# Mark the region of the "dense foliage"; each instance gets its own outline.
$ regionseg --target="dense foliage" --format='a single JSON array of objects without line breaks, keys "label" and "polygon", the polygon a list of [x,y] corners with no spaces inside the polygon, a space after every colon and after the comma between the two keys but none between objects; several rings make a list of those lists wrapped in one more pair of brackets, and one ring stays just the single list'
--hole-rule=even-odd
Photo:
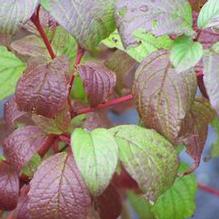
[{"label": "dense foliage", "polygon": [[[4,150],[0,160],[0,217],[10,219],[104,219],[129,218],[129,205],[133,208],[141,219],[185,219],[195,214],[195,198],[197,187],[205,187],[197,182],[193,172],[199,165],[208,133],[208,126],[211,122],[216,131],[219,132],[219,121],[217,117],[219,107],[219,0],[62,0],[0,0],[0,99],[5,101],[3,118],[0,128],[0,144]],[[119,114],[134,107],[138,110],[140,120],[138,125],[114,123],[109,119],[109,111]],[[190,155],[194,164],[190,167],[180,160],[180,154],[184,150]],[[219,155],[218,139],[209,155],[214,157]]]}]

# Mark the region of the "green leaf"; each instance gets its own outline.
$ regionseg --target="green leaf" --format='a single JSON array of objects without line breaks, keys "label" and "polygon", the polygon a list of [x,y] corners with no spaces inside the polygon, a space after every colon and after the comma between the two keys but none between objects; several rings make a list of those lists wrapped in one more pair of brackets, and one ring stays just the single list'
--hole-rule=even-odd
[{"label": "green leaf", "polygon": [[170,143],[163,137],[153,130],[147,129],[134,125],[122,125],[110,129],[110,131],[114,136],[116,140],[119,147],[119,156],[122,163],[125,168],[131,176],[138,184],[141,189],[145,194],[148,200],[154,201],[173,184],[176,174],[178,166],[178,163],[176,151],[171,143]]},{"label": "green leaf", "polygon": [[214,52],[219,53],[219,42],[215,42],[217,43],[213,44],[211,48]]},{"label": "green leaf", "polygon": [[110,33],[114,31],[115,27],[114,14],[114,4],[115,0],[95,0],[91,1],[61,0],[52,0],[49,5],[46,1],[44,4],[50,13],[60,25],[64,27],[81,45],[84,48],[88,50],[93,50],[98,45],[100,41],[109,36]]},{"label": "green leaf", "polygon": [[215,117],[215,118],[212,122],[211,124],[215,131],[217,135],[217,139],[216,140],[211,146],[210,153],[209,151],[210,158],[214,158],[219,157],[219,118],[217,117]]},{"label": "green leaf", "polygon": [[219,24],[219,1],[217,0],[208,0],[202,8],[199,14],[198,21],[198,26],[201,30],[202,29],[210,27],[218,26]]},{"label": "green leaf", "polygon": [[25,70],[26,66],[22,61],[17,58],[14,54],[8,51],[5,47],[1,46],[0,47],[0,100],[1,100],[10,95],[14,93],[16,85],[17,82],[23,71]]},{"label": "green leaf", "polygon": [[88,132],[80,128],[78,128],[73,132],[72,137],[72,148],[75,159],[78,166],[88,188],[93,195],[100,195],[106,188],[109,184],[111,180],[113,173],[115,172],[118,160],[118,147],[116,142],[111,134],[106,129],[100,128],[94,130],[90,132]]},{"label": "green leaf", "polygon": [[[53,47],[55,51],[57,56],[60,56],[65,55],[73,62],[76,56],[76,52],[77,48],[76,40],[64,29],[60,26],[57,27],[56,28],[55,33],[52,39],[52,47]],[[53,32],[50,32],[50,36],[52,33]]]},{"label": "green leaf", "polygon": [[83,102],[87,102],[87,97],[83,83],[79,74],[78,73],[75,77],[72,88],[71,93],[71,97],[74,99],[79,100]]},{"label": "green leaf", "polygon": [[190,176],[186,176],[176,179],[176,180],[173,186],[162,195],[159,198],[155,204],[152,208],[152,211],[157,219],[183,219],[188,218],[192,216],[195,210],[195,198],[197,187],[197,185],[196,180],[194,175],[188,175]]},{"label": "green leaf", "polygon": [[198,42],[193,42],[193,41],[190,37],[184,36],[183,36],[176,39],[173,44],[170,55],[170,59],[175,68],[177,72],[181,72],[189,69],[197,64],[202,57],[203,55],[203,49],[202,45]]},{"label": "green leaf", "polygon": [[33,155],[33,156],[30,161],[29,160],[22,169],[22,173],[30,177],[32,177],[40,164],[41,164],[41,157],[37,154]]},{"label": "green leaf", "polygon": [[149,202],[143,197],[134,193],[134,192],[129,191],[127,194],[128,195],[128,199],[131,205],[135,211],[138,215],[139,219],[154,219],[153,213],[151,211],[151,206]]},{"label": "green leaf", "polygon": [[159,49],[170,49],[173,41],[167,36],[165,36],[157,37],[150,33],[146,33],[144,30],[140,29],[136,31],[133,34],[136,40],[139,42],[137,46],[133,47],[129,47],[125,49],[122,44],[121,39],[117,31],[116,31],[110,35],[107,39],[103,40],[102,43],[103,43],[110,48],[117,48],[123,51],[124,51],[137,61],[139,62],[143,61],[144,58],[151,53]]}]

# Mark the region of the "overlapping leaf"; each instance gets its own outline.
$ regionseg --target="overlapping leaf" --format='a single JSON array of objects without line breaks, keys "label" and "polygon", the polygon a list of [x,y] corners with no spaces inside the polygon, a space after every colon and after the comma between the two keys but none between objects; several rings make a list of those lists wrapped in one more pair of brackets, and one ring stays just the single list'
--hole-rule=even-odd
[{"label": "overlapping leaf", "polygon": [[205,28],[219,26],[219,2],[216,0],[208,0],[205,4],[201,10],[199,14],[198,21],[198,26],[200,29],[204,29]]},{"label": "overlapping leaf", "polygon": [[219,91],[218,93],[219,85],[219,55],[215,53],[210,53],[204,57],[204,82],[210,101],[212,106],[219,114]]},{"label": "overlapping leaf", "polygon": [[0,161],[0,205],[0,209],[9,210],[13,210],[17,205],[19,193],[19,179],[18,174],[15,169],[5,162],[4,161]]},{"label": "overlapping leaf", "polygon": [[163,137],[153,130],[145,129],[141,127],[133,125],[123,125],[110,129],[110,131],[114,136],[119,147],[119,156],[122,163],[125,168],[131,176],[138,184],[141,189],[145,194],[148,200],[155,200],[164,192],[171,186],[175,179],[176,174],[178,166],[178,164],[176,152],[172,144],[170,143]]},{"label": "overlapping leaf", "polygon": [[95,208],[99,214],[101,219],[117,219],[121,213],[122,209],[122,200],[118,190],[117,189],[113,184],[110,184],[107,188],[100,196],[95,199]]},{"label": "overlapping leaf", "polygon": [[101,40],[105,38],[115,29],[114,18],[114,0],[95,0],[91,1],[85,0],[80,1],[72,0],[58,0],[60,1],[55,0],[47,4],[47,9],[60,25],[64,27],[67,31],[73,35],[81,45],[83,47],[90,50],[96,47]]},{"label": "overlapping leaf", "polygon": [[133,37],[135,38],[137,45],[133,47],[124,48],[122,44],[120,36],[117,31],[113,32],[108,38],[102,41],[107,47],[112,48],[117,48],[125,52],[137,61],[140,62],[148,55],[153,52],[159,49],[170,49],[173,41],[167,36],[163,36],[157,37],[150,33],[145,33],[145,31],[141,29],[139,30],[138,30],[133,33]]},{"label": "overlapping leaf", "polygon": [[49,118],[39,115],[33,115],[32,118],[36,125],[42,129],[42,130],[48,134],[54,134],[59,135],[63,133],[67,133],[69,130],[70,129],[71,117],[70,113],[67,107],[62,111],[60,112],[53,118]]},{"label": "overlapping leaf", "polygon": [[4,105],[4,119],[6,123],[9,127],[14,127],[14,126],[17,121],[18,120],[26,114],[27,113],[18,110],[17,103],[15,102],[15,98],[13,95]]},{"label": "overlapping leaf", "polygon": [[31,17],[35,10],[38,4],[39,0],[10,0],[4,1],[6,0],[1,0],[0,3],[1,6],[0,11],[0,18],[1,16],[0,25],[0,32],[10,34],[15,32],[19,26],[19,25],[23,24]]},{"label": "overlapping leaf", "polygon": [[196,78],[193,70],[182,72],[179,76],[171,65],[169,59],[169,52],[161,49],[160,51],[154,52],[143,61],[138,68],[135,77],[135,81],[133,89],[135,99],[139,113],[146,127],[155,129],[171,141],[174,141],[178,135],[182,121],[189,110],[194,98],[196,90]]},{"label": "overlapping leaf", "polygon": [[68,60],[64,57],[60,57],[55,59],[50,63],[45,65],[41,65],[34,68],[26,72],[19,81],[17,86],[16,93],[16,100],[19,109],[25,111],[34,113],[51,118],[55,116],[55,115],[63,110],[66,104],[67,99],[68,95],[68,82],[65,74],[69,71],[69,65]]},{"label": "overlapping leaf", "polygon": [[154,214],[156,219],[168,219],[172,218],[177,219],[183,219],[188,218],[192,216],[195,210],[195,197],[197,185],[195,178],[193,175],[189,175],[191,176],[187,176],[179,178],[175,181],[174,185],[162,195],[159,198],[155,204],[152,208],[152,210]]},{"label": "overlapping leaf", "polygon": [[148,31],[156,35],[173,34],[182,34],[184,33],[189,35],[193,34],[192,27],[192,12],[190,4],[187,0],[169,0],[171,1],[163,0],[159,0],[147,1],[137,0],[133,1],[125,0],[120,0],[116,5],[116,18],[117,26],[122,37],[122,40],[125,46],[126,47],[133,44],[136,44],[136,40],[133,38],[133,34],[137,29],[142,28],[146,31]]},{"label": "overlapping leaf", "polygon": [[[219,41],[219,33],[215,30],[212,28],[205,28],[207,29],[202,29],[202,30],[199,34],[198,41],[202,44],[204,49],[208,49],[209,48],[215,43]],[[197,21],[198,17],[198,13],[194,12],[193,13],[193,26],[194,30],[198,31]]]},{"label": "overlapping leaf", "polygon": [[106,101],[108,97],[112,94],[112,90],[116,84],[116,77],[114,73],[103,65],[103,64],[91,62],[78,66],[78,70],[81,78],[84,84],[86,92],[90,103],[92,107],[93,106],[97,105]]},{"label": "overlapping leaf", "polygon": [[187,147],[187,151],[192,157],[195,161],[196,168],[199,164],[202,152],[207,138],[208,132],[208,125],[214,117],[215,115],[215,111],[211,108],[209,103],[206,99],[202,98],[196,98],[193,104],[192,105],[191,110],[187,115],[184,122],[179,135],[182,140],[183,141],[179,143],[183,143],[188,146]]},{"label": "overlapping leaf", "polygon": [[34,126],[26,126],[21,128],[17,129],[5,139],[3,147],[5,156],[12,166],[18,170],[22,170],[21,169],[33,156],[46,140],[46,136],[45,135],[38,127]]},{"label": "overlapping leaf", "polygon": [[3,99],[8,96],[12,94],[15,90],[16,85],[17,81],[21,75],[25,68],[25,64],[20,60],[12,53],[8,51],[5,47],[1,46],[0,47],[0,99]]},{"label": "overlapping leaf", "polygon": [[[57,26],[55,31],[48,32],[48,38],[51,39],[51,45],[55,52],[57,56],[60,56],[65,55],[71,60],[75,59],[76,49],[76,42],[74,38],[66,31],[62,28],[63,27]],[[27,56],[36,57],[42,57],[42,56],[46,59],[50,59],[50,57],[46,47],[43,41],[39,36],[35,35],[28,35],[11,43],[11,48],[20,54]]]},{"label": "overlapping leaf", "polygon": [[120,50],[116,50],[108,59],[106,59],[104,64],[105,64],[107,68],[111,69],[116,75],[116,91],[121,94],[122,94],[123,90],[130,90],[133,82],[134,76],[134,74],[138,65],[138,63],[126,53]]},{"label": "overlapping leaf", "polygon": [[192,8],[195,12],[199,12],[203,6],[206,2],[208,0],[189,0],[190,4],[191,4]]},{"label": "overlapping leaf", "polygon": [[196,65],[199,62],[203,55],[203,49],[202,45],[198,42],[193,42],[193,41],[190,37],[182,36],[184,37],[180,37],[174,41],[173,46],[171,50],[170,59],[175,68],[177,72],[180,72],[185,71]]},{"label": "overlapping leaf", "polygon": [[63,219],[85,219],[91,202],[88,192],[83,181],[79,171],[73,159],[73,155],[68,155],[65,153],[60,153],[55,155],[44,161],[38,169],[33,178],[30,184],[30,190],[28,194],[28,211],[31,216],[31,219],[46,219],[50,218]]},{"label": "overlapping leaf", "polygon": [[154,216],[152,212],[151,211],[151,206],[150,204],[145,198],[130,191],[129,193],[128,191],[128,199],[131,205],[139,217],[139,219],[154,219]]},{"label": "overlapping leaf", "polygon": [[94,195],[100,195],[106,188],[109,184],[113,174],[116,168],[118,159],[118,147],[116,142],[111,134],[105,129],[100,128],[92,131],[90,133],[82,129],[77,129],[73,132],[72,137],[72,148],[75,158],[77,164],[84,179],[86,184],[90,191]]}]

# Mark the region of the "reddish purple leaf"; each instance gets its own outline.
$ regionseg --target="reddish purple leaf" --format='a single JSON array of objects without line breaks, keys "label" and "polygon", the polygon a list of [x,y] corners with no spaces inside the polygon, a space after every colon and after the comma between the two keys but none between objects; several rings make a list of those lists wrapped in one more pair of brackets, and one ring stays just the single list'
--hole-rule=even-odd
[{"label": "reddish purple leaf", "polygon": [[35,126],[26,126],[21,128],[17,129],[10,135],[6,138],[3,145],[4,153],[7,159],[13,167],[14,166],[17,170],[21,170],[21,169],[32,157],[37,151],[41,145],[45,142],[47,138],[45,134],[41,131],[41,129]]},{"label": "reddish purple leaf", "polygon": [[34,113],[48,117],[52,118],[59,112],[63,110],[65,106],[67,100],[68,94],[68,82],[65,74],[69,71],[69,63],[65,57],[60,57],[55,59],[50,63],[46,65],[41,65],[28,71],[22,76],[17,85],[16,94],[16,101],[20,110]]},{"label": "reddish purple leaf", "polygon": [[[208,49],[209,48],[215,43],[219,41],[219,33],[217,32],[212,28],[209,28],[201,30],[200,34],[198,38],[198,41],[203,45],[204,49]],[[196,30],[198,30],[197,23],[198,13],[194,12],[193,15],[193,28]]]},{"label": "reddish purple leaf", "polygon": [[182,125],[179,137],[179,143],[183,143],[188,146],[187,147],[187,151],[195,161],[195,167],[198,167],[203,149],[207,138],[208,132],[208,125],[214,117],[215,116],[215,112],[211,107],[209,101],[203,98],[196,98],[191,108],[191,110],[187,115]]},{"label": "reddish purple leaf", "polygon": [[117,219],[121,213],[122,209],[122,202],[121,197],[118,191],[114,185],[110,184],[107,189],[103,192],[101,196],[97,197],[97,198],[95,201],[95,207],[96,209],[99,213],[101,219]]},{"label": "reddish purple leaf", "polygon": [[92,130],[98,128],[111,128],[113,126],[111,121],[110,120],[107,115],[107,112],[105,111],[100,111],[98,112],[94,112],[87,114],[87,118],[83,124],[83,128],[87,129],[88,130]]},{"label": "reddish purple leaf", "polygon": [[15,98],[13,95],[4,105],[4,118],[6,123],[9,127],[13,127],[16,121],[20,118],[26,114],[26,113],[19,110],[18,109],[16,101],[15,103]]},{"label": "reddish purple leaf", "polygon": [[10,165],[3,161],[1,162],[0,163],[0,209],[8,210],[12,210],[16,208],[18,200],[19,192],[19,179],[18,174],[15,169],[13,169]]},{"label": "reddish purple leaf", "polygon": [[35,174],[30,184],[30,190],[28,194],[29,201],[28,202],[28,210],[31,216],[31,219],[50,219],[54,218],[59,219],[82,219],[86,218],[91,202],[90,197],[81,176],[79,171],[75,163],[72,155],[67,155],[67,153],[60,153],[55,155],[44,161]]},{"label": "reddish purple leaf", "polygon": [[189,1],[191,5],[193,10],[197,12],[199,12],[203,6],[206,2],[208,0],[189,0]]},{"label": "reddish purple leaf", "polygon": [[192,69],[183,72],[179,75],[170,63],[169,52],[165,50],[161,50],[153,53],[147,57],[145,59],[138,68],[135,75],[135,81],[133,89],[134,95],[138,110],[143,122],[147,128],[153,128],[172,142],[174,142],[178,136],[182,122],[190,108],[193,102],[197,87],[196,77]]},{"label": "reddish purple leaf", "polygon": [[31,219],[31,216],[29,215],[28,208],[27,203],[28,205],[28,198],[27,194],[29,191],[29,186],[23,186],[21,190],[21,192],[18,203],[16,211],[16,219]]},{"label": "reddish purple leaf", "polygon": [[101,103],[105,102],[112,92],[113,89],[116,83],[116,77],[114,73],[103,65],[104,64],[90,62],[79,66],[78,69],[81,78],[84,84],[86,92],[87,92],[88,96],[91,106],[95,106]]}]

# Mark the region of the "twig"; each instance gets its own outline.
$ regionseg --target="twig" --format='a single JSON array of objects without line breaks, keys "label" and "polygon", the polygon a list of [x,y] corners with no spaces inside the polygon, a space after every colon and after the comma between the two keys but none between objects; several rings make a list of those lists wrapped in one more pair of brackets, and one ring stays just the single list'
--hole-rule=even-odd
[{"label": "twig", "polygon": [[79,110],[78,109],[77,115],[83,114],[96,111],[97,110],[111,107],[111,106],[125,102],[129,101],[133,99],[133,95],[129,94],[131,95],[124,96],[110,100],[105,103],[97,105],[97,106],[93,108],[91,107],[83,108]]},{"label": "twig", "polygon": [[216,196],[219,196],[219,190],[213,188],[201,183],[198,183],[198,188],[204,191],[212,194]]},{"label": "twig", "polygon": [[49,53],[52,59],[54,59],[56,56],[54,52],[50,42],[40,22],[39,11],[40,13],[40,4],[37,9],[35,14],[32,16],[31,20],[36,27],[40,34],[40,35],[44,42],[45,46],[46,46]]}]

